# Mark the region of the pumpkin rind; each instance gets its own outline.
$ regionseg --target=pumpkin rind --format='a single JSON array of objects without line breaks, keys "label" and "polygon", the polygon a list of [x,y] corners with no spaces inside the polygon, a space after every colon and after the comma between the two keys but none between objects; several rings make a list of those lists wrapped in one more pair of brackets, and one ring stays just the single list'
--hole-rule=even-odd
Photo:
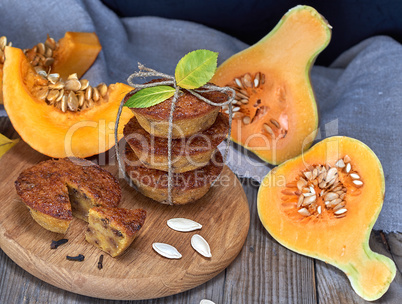
[{"label": "pumpkin rind", "polygon": [[[309,148],[315,137],[318,124],[318,112],[309,76],[310,69],[319,53],[328,45],[331,35],[330,27],[325,19],[314,9],[308,6],[296,6],[286,14],[272,31],[256,44],[232,56],[219,66],[211,82],[221,86],[234,85],[234,79],[246,74],[255,75],[259,72],[265,74],[265,84],[262,89],[258,87],[247,90],[250,96],[248,105],[240,104],[240,111],[251,115],[251,123],[245,124],[239,119],[233,119],[231,137],[233,141],[252,151],[263,160],[272,164],[278,164],[297,155]],[[286,125],[287,132],[273,139],[264,130],[264,123],[268,123],[272,114],[278,121],[282,119]],[[267,108],[258,119],[252,119],[257,116],[257,109]]]},{"label": "pumpkin rind", "polygon": [[[257,203],[260,220],[269,233],[280,243],[295,252],[322,260],[337,267],[346,273],[354,290],[363,298],[367,300],[374,300],[379,298],[386,292],[396,273],[395,265],[389,258],[371,251],[368,244],[370,233],[382,207],[385,189],[383,170],[380,162],[374,153],[366,145],[355,139],[344,137],[331,137],[322,141],[300,156],[287,161],[270,172],[263,180],[258,193]],[[301,171],[306,169],[308,165],[321,164],[328,164],[334,167],[336,162],[347,154],[352,159],[354,168],[358,172],[364,183],[357,195],[347,194],[345,199],[347,211],[346,216],[341,218],[336,218],[325,216],[314,218],[309,217],[296,219],[289,216],[281,196],[288,183],[293,181]]]},{"label": "pumpkin rind", "polygon": [[[86,157],[101,153],[111,148],[114,144],[114,124],[120,102],[128,92],[132,90],[130,86],[120,83],[113,84],[109,90],[107,100],[108,101],[81,112],[68,112],[64,113],[58,109],[48,105],[44,101],[36,99],[31,93],[33,85],[33,78],[36,73],[21,50],[13,47],[6,47],[5,53],[7,58],[4,65],[4,81],[3,92],[5,109],[14,127],[24,141],[37,151],[51,157],[60,158],[69,156]],[[123,109],[120,122],[119,137],[122,138],[122,129],[134,114],[128,109]]]}]

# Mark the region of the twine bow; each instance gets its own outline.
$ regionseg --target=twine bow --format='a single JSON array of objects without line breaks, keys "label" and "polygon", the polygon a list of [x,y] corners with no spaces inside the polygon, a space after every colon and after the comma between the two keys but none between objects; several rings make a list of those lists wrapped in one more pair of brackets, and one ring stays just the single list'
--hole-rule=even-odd
[{"label": "twine bow", "polygon": [[[169,118],[168,131],[168,195],[166,203],[171,205],[173,204],[172,197],[173,178],[172,161],[172,140],[173,118],[173,114],[175,110],[176,103],[178,99],[180,87],[178,86],[174,77],[146,67],[140,63],[138,63],[138,67],[139,71],[132,74],[128,77],[127,81],[130,86],[134,87],[134,93],[142,89],[156,86],[165,85],[173,86],[175,90],[172,101]],[[235,92],[232,88],[226,87],[221,87],[211,84],[205,84],[202,88],[202,92],[206,92],[217,91],[225,94],[229,97],[228,100],[222,103],[215,103],[199,94],[200,91],[196,89],[191,90],[187,89],[186,90],[199,99],[210,105],[222,107],[223,106],[228,105],[229,113],[229,127],[223,162],[225,164],[229,150],[232,118],[232,103],[235,97]],[[120,118],[124,104],[124,98],[120,104],[117,115],[114,132],[116,148],[115,150],[119,168],[120,171],[132,186],[131,180],[127,175],[121,163],[120,154],[118,147],[118,127]],[[132,82],[133,78],[137,78],[140,77],[160,77],[168,79],[164,81],[144,84],[136,84]],[[219,175],[212,184],[213,185],[219,177]]]}]

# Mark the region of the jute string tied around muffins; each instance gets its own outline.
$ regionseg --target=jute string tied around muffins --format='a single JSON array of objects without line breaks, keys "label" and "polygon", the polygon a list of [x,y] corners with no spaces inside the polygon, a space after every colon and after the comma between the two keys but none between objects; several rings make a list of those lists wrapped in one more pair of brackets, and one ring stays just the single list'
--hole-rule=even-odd
[{"label": "jute string tied around muffins", "polygon": [[[127,80],[128,84],[134,88],[134,94],[142,89],[158,86],[165,85],[171,86],[175,89],[170,110],[168,125],[168,196],[165,204],[173,205],[172,195],[173,181],[172,156],[172,141],[173,119],[173,114],[175,110],[176,103],[178,100],[180,88],[176,82],[175,77],[157,71],[146,67],[140,63],[138,63],[138,67],[139,71],[130,75]],[[229,126],[228,133],[223,161],[225,164],[229,152],[232,116],[232,103],[235,97],[235,91],[228,87],[219,87],[212,84],[205,84],[202,88],[202,92],[206,92],[217,91],[225,94],[228,96],[228,100],[222,103],[216,103],[200,95],[198,89],[185,89],[191,94],[210,105],[222,107],[227,105],[229,110]],[[116,155],[120,172],[121,172],[130,185],[133,185],[130,179],[127,175],[123,167],[120,156],[120,152],[118,146],[118,127],[120,118],[124,104],[124,98],[120,104],[117,115],[114,132],[116,148]],[[141,77],[160,77],[168,80],[158,82],[143,84],[136,84],[132,82],[133,79]],[[219,175],[212,184],[212,185],[219,179]]]}]

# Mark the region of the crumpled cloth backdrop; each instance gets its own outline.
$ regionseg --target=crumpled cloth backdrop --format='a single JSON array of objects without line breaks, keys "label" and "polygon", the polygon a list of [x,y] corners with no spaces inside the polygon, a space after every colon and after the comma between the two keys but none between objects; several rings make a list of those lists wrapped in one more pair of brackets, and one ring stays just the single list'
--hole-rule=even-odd
[{"label": "crumpled cloth backdrop", "polygon": [[[65,31],[81,31],[96,32],[103,48],[96,62],[84,76],[95,84],[102,81],[108,83],[125,82],[129,74],[136,70],[138,61],[147,66],[169,74],[174,74],[174,69],[180,58],[190,51],[203,48],[219,52],[219,64],[233,54],[248,46],[234,38],[220,32],[195,23],[151,17],[120,18],[99,1],[92,0],[84,1],[75,0],[53,1],[25,1],[3,0],[0,4],[0,35],[6,35],[13,45],[22,48],[28,48],[45,39],[47,32],[57,40],[64,36]],[[344,135],[356,138],[367,144],[377,155],[382,162],[386,180],[386,194],[383,209],[374,228],[389,231],[402,231],[402,187],[402,147],[401,143],[402,117],[402,46],[391,38],[381,36],[368,39],[343,54],[328,68],[314,66],[312,70],[312,80],[320,110],[320,132],[317,140],[334,135]],[[258,181],[272,168],[245,151],[232,146],[230,156],[229,165],[238,176],[252,177]],[[1,106],[0,116],[6,114]]]}]

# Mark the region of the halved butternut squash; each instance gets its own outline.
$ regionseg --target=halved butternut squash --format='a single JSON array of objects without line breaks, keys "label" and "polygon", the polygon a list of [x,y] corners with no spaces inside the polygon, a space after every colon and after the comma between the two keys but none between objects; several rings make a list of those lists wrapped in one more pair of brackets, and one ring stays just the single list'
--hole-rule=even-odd
[{"label": "halved butternut squash", "polygon": [[232,126],[231,137],[233,141],[252,151],[262,159],[272,164],[278,164],[300,154],[310,146],[315,137],[318,124],[318,113],[315,99],[309,77],[310,70],[316,57],[329,43],[331,35],[330,27],[326,20],[312,7],[304,6],[297,6],[289,11],[272,31],[256,44],[232,56],[219,67],[211,81],[220,86],[232,86],[236,91],[235,111]]},{"label": "halved butternut squash", "polygon": [[258,213],[262,223],[267,230],[279,243],[296,252],[322,260],[337,267],[346,273],[355,292],[366,300],[374,300],[379,298],[386,292],[396,273],[395,264],[389,258],[371,251],[368,244],[370,233],[382,207],[385,189],[383,170],[380,162],[372,150],[360,141],[347,137],[331,137],[318,143],[302,155],[287,161],[271,171],[263,180],[259,190],[257,199]]}]

